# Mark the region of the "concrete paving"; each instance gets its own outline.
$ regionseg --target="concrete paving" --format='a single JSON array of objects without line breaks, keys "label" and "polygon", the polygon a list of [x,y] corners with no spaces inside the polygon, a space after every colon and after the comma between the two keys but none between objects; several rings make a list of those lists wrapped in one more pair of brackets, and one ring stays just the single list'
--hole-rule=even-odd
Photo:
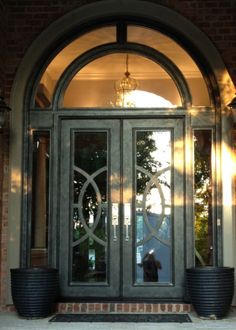
[{"label": "concrete paving", "polygon": [[177,329],[185,330],[232,330],[236,330],[236,308],[232,308],[232,309],[228,316],[221,320],[203,320],[197,317],[195,313],[191,313],[189,314],[193,322],[191,323],[122,323],[78,323],[80,322],[72,323],[62,323],[56,322],[54,323],[48,322],[51,317],[43,319],[28,320],[20,318],[14,313],[0,313],[0,330],[20,330],[18,329],[26,330],[42,330],[46,329],[55,330],[68,330],[66,329],[75,330],[73,329],[82,330],[126,330],[179,330]]}]

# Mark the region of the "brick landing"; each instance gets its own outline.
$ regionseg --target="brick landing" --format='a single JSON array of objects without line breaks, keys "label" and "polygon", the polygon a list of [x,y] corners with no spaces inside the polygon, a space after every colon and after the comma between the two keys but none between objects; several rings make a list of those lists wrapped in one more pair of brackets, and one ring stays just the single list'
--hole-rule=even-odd
[{"label": "brick landing", "polygon": [[93,312],[100,313],[140,313],[156,313],[171,312],[175,313],[182,312],[189,313],[192,309],[191,304],[179,303],[120,303],[108,302],[104,303],[96,302],[85,302],[81,303],[57,303],[57,309],[59,313],[95,313]]}]

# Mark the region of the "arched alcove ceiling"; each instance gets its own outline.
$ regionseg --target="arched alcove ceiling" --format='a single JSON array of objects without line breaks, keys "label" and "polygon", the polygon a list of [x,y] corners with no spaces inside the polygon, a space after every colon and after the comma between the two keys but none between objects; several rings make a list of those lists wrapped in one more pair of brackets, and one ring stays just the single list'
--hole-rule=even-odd
[{"label": "arched alcove ceiling", "polygon": [[[155,48],[156,53],[174,63],[176,62],[175,66],[182,75],[187,81],[189,77],[198,78],[202,80],[202,87],[205,79],[208,91],[208,100],[210,95],[210,101],[200,105],[210,105],[209,102],[213,105],[215,104],[215,98],[212,91],[217,91],[215,80],[213,75],[209,73],[210,69],[204,63],[201,56],[196,56],[198,54],[193,48],[186,50],[184,39],[175,34],[175,39],[172,38],[173,30],[172,32],[161,24],[152,21],[148,21],[144,18],[140,19],[131,17],[127,20],[127,18],[116,17],[117,31],[121,25],[122,26],[117,38],[118,48],[125,48],[127,37],[127,29],[138,28],[142,31],[152,29],[157,34],[158,38],[157,43],[161,50],[164,43],[164,48],[163,50],[168,54],[166,55],[156,49]],[[98,39],[94,41],[96,35],[93,35],[94,24],[91,22],[87,27],[83,27],[83,34],[78,37],[78,33],[74,32],[76,36],[72,42],[71,39],[72,32],[65,46],[65,40],[53,55],[43,64],[46,64],[38,77],[34,90],[36,92],[38,83],[40,80],[43,72],[45,78],[46,73],[50,71],[54,72],[55,79],[58,79],[66,66],[71,64],[72,61],[75,61],[76,53],[75,49],[79,50],[78,41],[81,41],[83,49],[83,38],[85,39],[87,35],[92,38],[92,42],[95,46],[99,45]],[[110,18],[97,21],[97,25],[95,31],[101,32],[101,39],[105,39],[104,44],[109,43],[113,43],[115,38],[114,33],[114,19],[111,24]],[[187,92],[186,97],[187,102],[182,102],[183,105],[190,104],[190,94]],[[112,31],[111,35],[104,34],[105,29]],[[85,45],[84,50],[89,50],[90,47]],[[161,64],[165,69],[166,60]],[[195,54],[192,59],[188,53]],[[182,56],[182,67],[180,64],[180,56]],[[140,49],[142,48],[141,44],[143,41],[141,37],[140,44]],[[182,101],[183,99],[183,93],[180,93]],[[78,51],[79,55],[84,52],[82,51]],[[179,80],[174,79],[176,84]],[[180,92],[182,87],[178,86]],[[180,86],[185,85],[181,82]],[[31,104],[33,104],[34,100],[33,98]]]},{"label": "arched alcove ceiling", "polygon": [[179,91],[183,107],[191,106],[191,96],[187,85],[183,76],[181,72],[174,63],[173,63],[161,53],[149,47],[137,44],[128,43],[124,47],[112,45],[108,45],[97,47],[75,59],[69,66],[63,74],[61,78],[58,83],[58,88],[56,88],[56,94],[54,100],[54,108],[56,108],[58,103],[62,107],[62,101],[63,93],[66,88],[71,80],[79,70],[85,66],[90,62],[107,54],[118,53],[125,53],[134,52],[142,55],[161,65],[174,81]]}]

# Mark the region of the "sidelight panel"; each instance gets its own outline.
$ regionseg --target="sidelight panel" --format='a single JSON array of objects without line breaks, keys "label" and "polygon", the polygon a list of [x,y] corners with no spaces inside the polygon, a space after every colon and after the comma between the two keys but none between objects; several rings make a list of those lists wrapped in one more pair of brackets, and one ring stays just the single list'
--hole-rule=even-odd
[{"label": "sidelight panel", "polygon": [[212,266],[213,264],[214,251],[213,246],[213,213],[212,208],[213,200],[212,169],[212,129],[195,129],[193,138],[194,140],[194,213],[195,245],[195,264],[198,266]]}]

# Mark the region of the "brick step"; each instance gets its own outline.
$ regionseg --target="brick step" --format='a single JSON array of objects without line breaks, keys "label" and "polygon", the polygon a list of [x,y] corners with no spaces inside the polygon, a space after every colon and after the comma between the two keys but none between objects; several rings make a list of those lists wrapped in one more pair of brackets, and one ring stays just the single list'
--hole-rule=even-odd
[{"label": "brick step", "polygon": [[183,303],[144,303],[112,302],[79,302],[81,303],[75,302],[61,302],[57,304],[57,311],[60,313],[121,313],[163,313],[167,312],[180,313],[184,312],[186,313],[191,312],[192,308],[191,304]]}]

